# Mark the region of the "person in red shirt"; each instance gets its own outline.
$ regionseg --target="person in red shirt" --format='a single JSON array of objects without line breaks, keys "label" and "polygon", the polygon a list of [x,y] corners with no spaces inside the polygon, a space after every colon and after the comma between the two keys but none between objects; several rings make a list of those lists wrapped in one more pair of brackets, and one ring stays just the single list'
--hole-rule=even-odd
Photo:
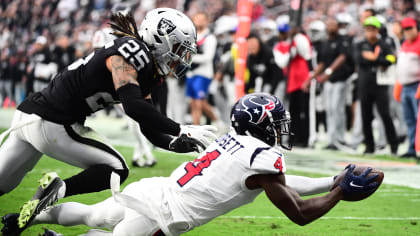
[{"label": "person in red shirt", "polygon": [[396,99],[402,102],[404,118],[408,128],[409,146],[407,153],[406,153],[401,156],[407,158],[412,157],[416,157],[415,144],[416,127],[419,102],[419,98],[415,96],[418,89],[420,80],[420,36],[415,19],[411,18],[404,18],[401,23],[405,40],[400,49],[398,54],[397,69],[397,76],[398,74],[397,83],[402,87],[401,94],[396,94]]},{"label": "person in red shirt", "polygon": [[281,68],[287,69],[287,87],[286,91],[290,102],[290,112],[292,119],[292,130],[295,135],[295,146],[308,147],[309,131],[309,94],[302,91],[302,86],[309,76],[309,70],[308,61],[311,57],[312,46],[309,38],[304,34],[298,31],[297,27],[291,29],[290,33],[292,36],[292,43],[281,42],[276,45],[273,51],[276,64]]}]

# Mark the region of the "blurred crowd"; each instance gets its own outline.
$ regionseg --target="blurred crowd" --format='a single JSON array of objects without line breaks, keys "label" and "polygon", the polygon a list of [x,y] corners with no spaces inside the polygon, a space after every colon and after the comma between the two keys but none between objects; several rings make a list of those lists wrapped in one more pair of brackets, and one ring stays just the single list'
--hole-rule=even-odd
[{"label": "blurred crowd", "polygon": [[[296,137],[295,146],[312,147],[321,136],[322,129],[326,135],[326,149],[354,152],[360,144],[364,144],[364,153],[370,154],[389,146],[390,152],[395,155],[404,153],[401,157],[416,157],[414,141],[418,107],[417,87],[420,80],[420,40],[417,31],[420,0],[378,0],[340,1],[324,0],[304,1],[302,15],[302,25],[297,25],[288,17],[290,1],[280,0],[254,1],[251,32],[248,38],[248,55],[245,79],[245,92],[269,92],[281,98],[287,106],[292,118],[292,128]],[[158,7],[168,7],[181,9],[191,17],[197,29],[198,55],[194,56],[191,70],[180,80],[169,78],[155,96],[160,110],[179,122],[194,123],[212,123],[222,131],[228,130],[230,109],[235,101],[235,90],[234,65],[238,54],[234,42],[238,21],[236,14],[237,1],[231,0],[121,0],[1,0],[0,5],[0,103],[3,107],[16,107],[29,93],[43,89],[58,72],[77,59],[86,55],[106,39],[110,14],[119,11],[131,11],[139,25],[148,10]],[[398,151],[398,145],[407,140],[410,148]]]}]

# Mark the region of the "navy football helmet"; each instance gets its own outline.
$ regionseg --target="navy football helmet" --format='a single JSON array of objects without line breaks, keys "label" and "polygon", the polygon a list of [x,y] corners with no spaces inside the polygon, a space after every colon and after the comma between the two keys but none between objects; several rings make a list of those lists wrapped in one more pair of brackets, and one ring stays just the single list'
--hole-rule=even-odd
[{"label": "navy football helmet", "polygon": [[285,109],[281,101],[276,97],[272,95],[264,93],[253,93],[244,96],[234,105],[231,111],[231,123],[237,134],[242,135],[249,135],[259,139],[271,146],[278,145],[285,149],[291,150],[293,142],[293,134],[290,129],[291,120],[289,114]]}]

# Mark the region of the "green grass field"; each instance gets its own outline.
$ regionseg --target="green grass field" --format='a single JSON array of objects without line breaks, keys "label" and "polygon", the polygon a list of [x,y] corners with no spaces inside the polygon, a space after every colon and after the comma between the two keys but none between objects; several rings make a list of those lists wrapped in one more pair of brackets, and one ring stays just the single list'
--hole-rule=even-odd
[{"label": "green grass field", "polygon": [[[272,205],[265,195],[261,194],[253,203],[242,207],[231,212],[227,215],[218,218],[206,225],[195,229],[186,235],[303,235],[416,235],[420,235],[420,190],[390,185],[382,185],[380,189],[371,197],[363,201],[357,202],[341,202],[323,218],[303,227],[294,224]],[[33,171],[29,172],[21,184],[12,192],[0,198],[0,215],[18,211],[21,204],[30,199],[37,187],[37,181],[44,172],[56,171],[63,179],[79,172],[81,170],[44,156]],[[159,162],[154,168],[131,168],[130,176],[123,186],[143,178],[153,176],[168,176],[175,167],[192,157],[160,152],[154,152]],[[52,229],[65,235],[77,235],[87,232],[88,228],[83,226],[66,227],[47,225],[33,226],[25,231],[22,235],[38,235],[44,227]],[[103,192],[71,197],[60,201],[76,201],[89,204],[98,202],[110,196],[110,191],[101,191]],[[116,147],[125,157],[132,157],[132,148]],[[288,173],[315,177],[320,176],[309,173],[305,173],[288,170]]]}]

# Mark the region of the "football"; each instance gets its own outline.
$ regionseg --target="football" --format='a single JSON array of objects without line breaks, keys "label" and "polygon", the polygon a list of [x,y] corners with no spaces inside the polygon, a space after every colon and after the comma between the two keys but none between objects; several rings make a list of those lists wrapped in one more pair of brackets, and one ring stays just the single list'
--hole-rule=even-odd
[{"label": "football", "polygon": [[[371,193],[355,194],[351,196],[343,198],[343,200],[348,201],[359,201],[364,199],[368,197],[372,194],[378,189],[382,182],[384,178],[384,174],[382,171],[372,167],[371,166],[372,170],[368,175],[368,177],[374,175],[378,174],[378,176],[374,181],[379,183],[378,187],[372,192]],[[344,177],[347,170],[345,169],[340,173],[334,181],[334,183],[331,189],[335,188],[340,184]],[[363,173],[369,166],[357,166],[356,164],[356,167],[353,172],[353,174],[358,176],[359,175]]]}]

